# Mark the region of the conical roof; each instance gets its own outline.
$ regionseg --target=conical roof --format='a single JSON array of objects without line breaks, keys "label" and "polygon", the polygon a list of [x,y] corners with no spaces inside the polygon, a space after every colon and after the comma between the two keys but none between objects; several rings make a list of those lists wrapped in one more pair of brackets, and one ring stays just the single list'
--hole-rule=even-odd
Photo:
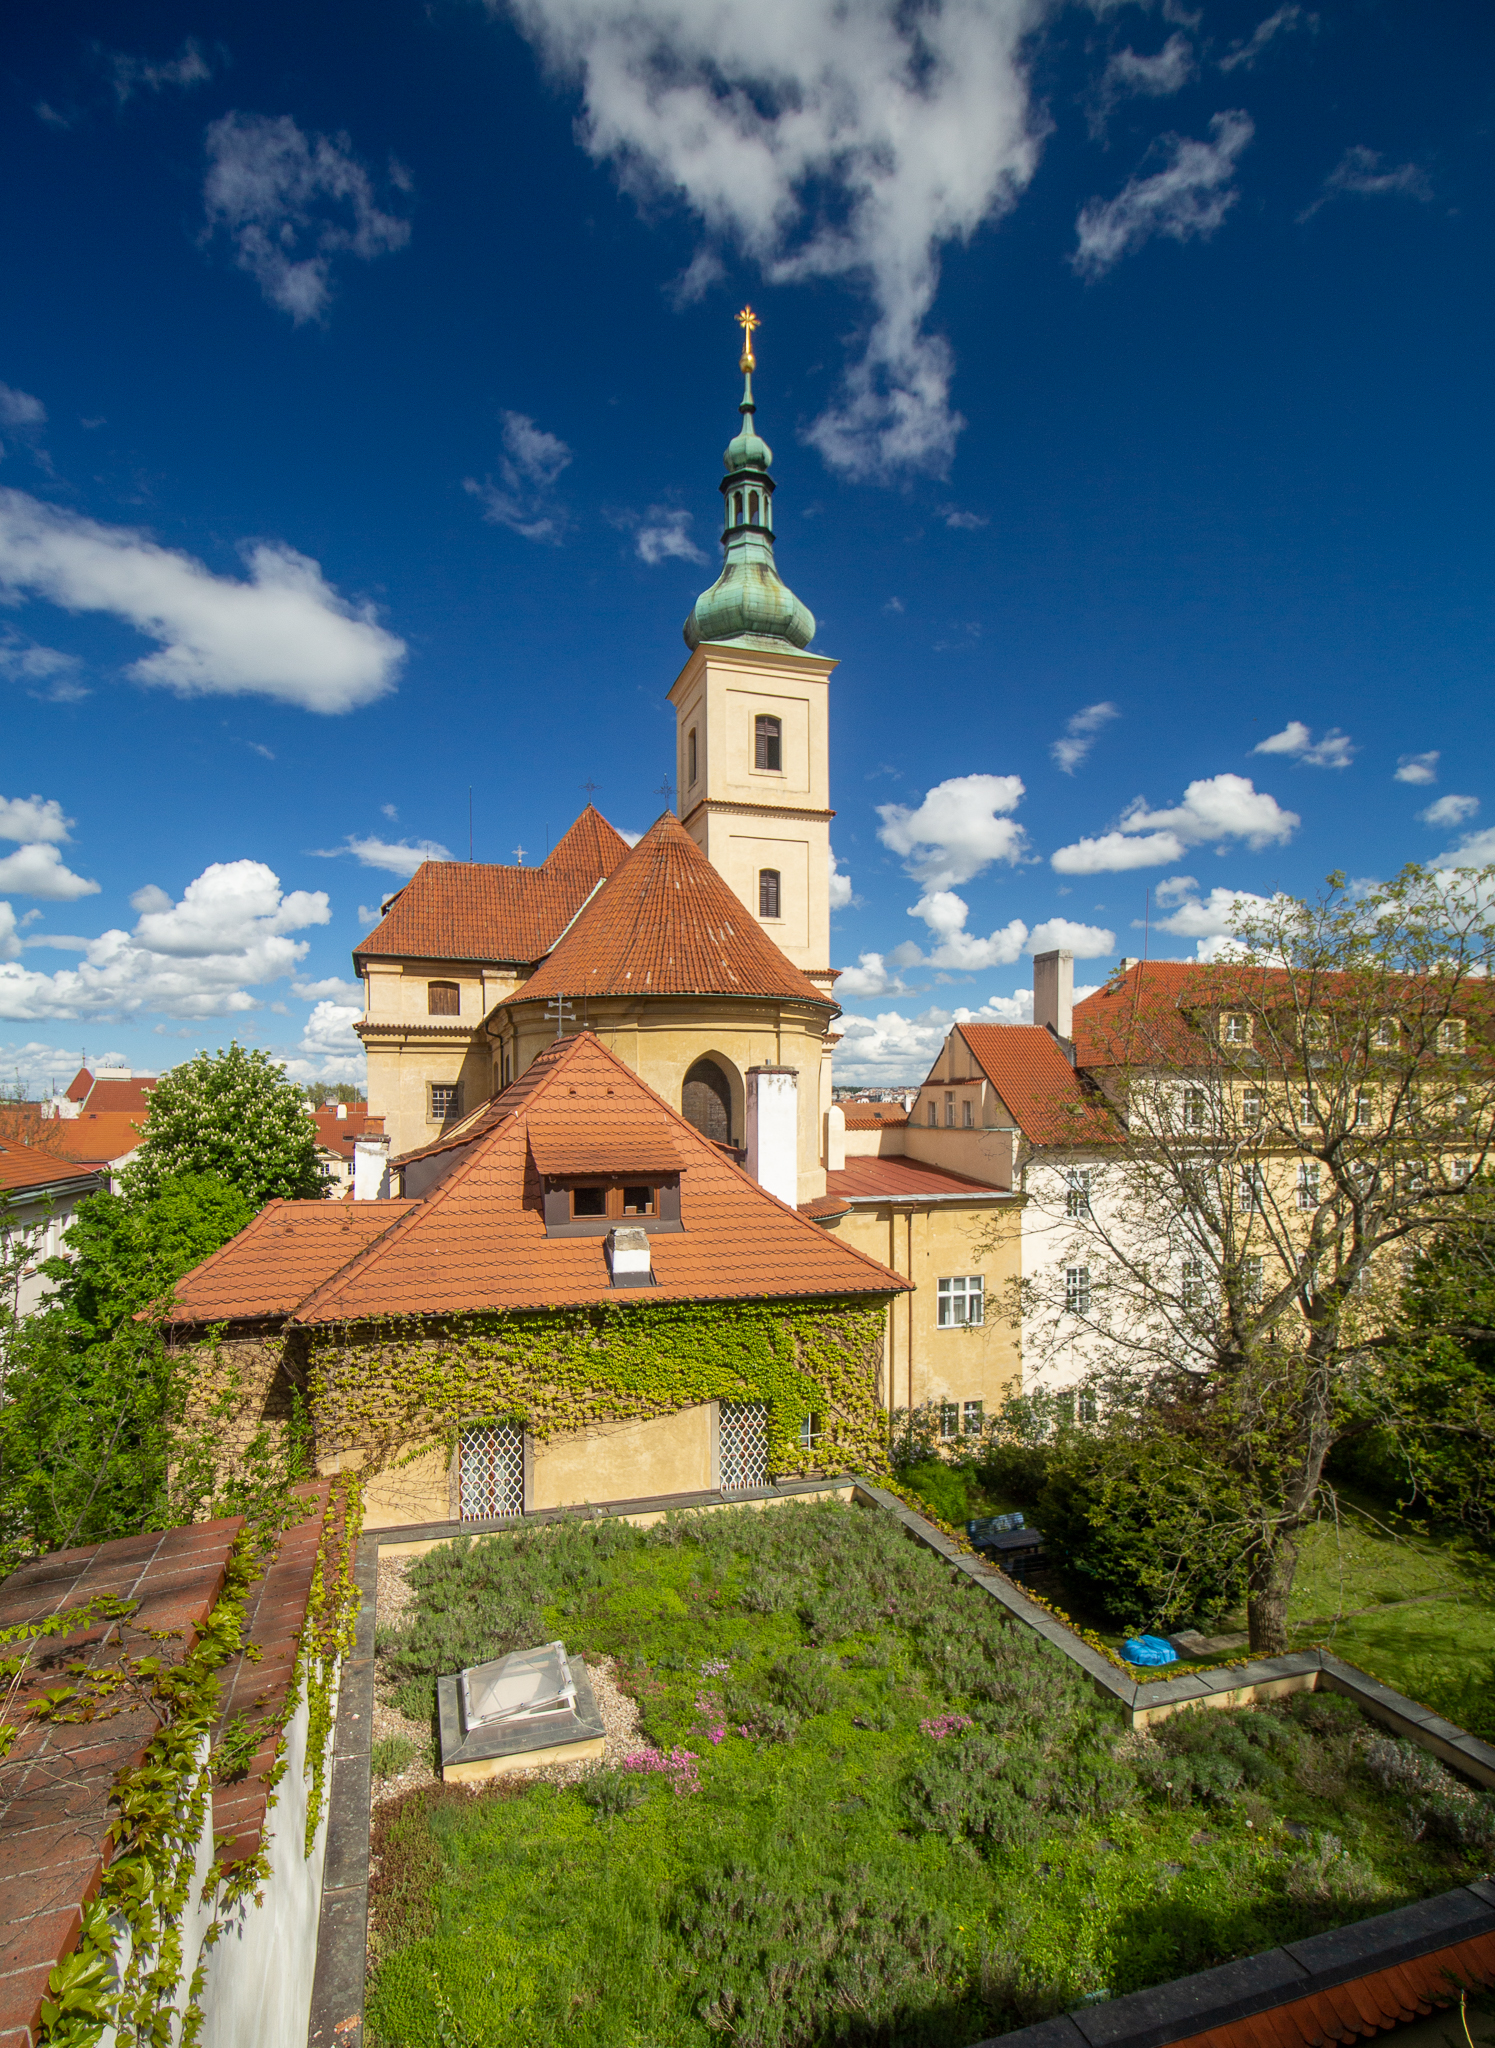
[{"label": "conical roof", "polygon": [[563,938],[512,1001],[546,1000],[552,996],[665,995],[770,996],[835,1009],[836,1005],[782,954],[672,813],[666,811],[583,908]]}]

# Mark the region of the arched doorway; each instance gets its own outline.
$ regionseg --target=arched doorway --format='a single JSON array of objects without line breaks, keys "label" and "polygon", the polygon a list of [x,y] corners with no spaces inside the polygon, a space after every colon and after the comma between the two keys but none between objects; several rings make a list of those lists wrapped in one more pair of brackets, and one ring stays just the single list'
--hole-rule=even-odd
[{"label": "arched doorway", "polygon": [[703,1058],[695,1062],[686,1073],[682,1089],[682,1114],[708,1140],[724,1145],[730,1143],[731,1123],[731,1090],[727,1076],[713,1060]]}]

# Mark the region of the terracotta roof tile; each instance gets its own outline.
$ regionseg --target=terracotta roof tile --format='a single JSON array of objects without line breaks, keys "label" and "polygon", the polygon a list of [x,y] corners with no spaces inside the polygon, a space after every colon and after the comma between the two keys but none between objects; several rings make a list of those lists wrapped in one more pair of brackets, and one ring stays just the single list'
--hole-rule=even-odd
[{"label": "terracotta roof tile", "polygon": [[181,1323],[203,1323],[288,1315],[304,1298],[377,1237],[392,1229],[416,1204],[403,1201],[347,1203],[272,1200],[233,1240],[177,1282],[172,1320]]},{"label": "terracotta roof tile", "polygon": [[956,1025],[976,1061],[1027,1138],[1036,1145],[1065,1145],[1122,1142],[1124,1132],[1106,1107],[1085,1086],[1050,1032],[1042,1026],[978,1024]]},{"label": "terracotta roof tile", "polygon": [[385,1135],[383,1115],[369,1116],[366,1104],[354,1106],[347,1106],[345,1115],[339,1118],[336,1107],[323,1107],[312,1112],[317,1131],[317,1142],[320,1147],[348,1160],[352,1160],[355,1140],[361,1136]]},{"label": "terracotta roof tile", "polygon": [[96,1077],[85,1098],[85,1109],[90,1112],[122,1112],[143,1123],[148,1115],[150,1095],[158,1084],[157,1077],[112,1078],[105,1074]]},{"label": "terracotta roof tile", "polygon": [[827,1172],[827,1188],[830,1195],[850,1200],[894,1200],[992,1196],[1010,1194],[1008,1190],[905,1157],[882,1157],[849,1158],[844,1168]]},{"label": "terracotta roof tile", "polygon": [[671,812],[664,814],[618,867],[516,999],[545,1000],[553,996],[698,994],[783,997],[834,1011],[837,1006],[784,956]]},{"label": "terracotta roof tile", "polygon": [[552,1176],[645,1173],[678,1174],[686,1164],[668,1132],[661,1131],[653,1116],[625,1113],[635,1105],[624,1100],[603,1125],[590,1131],[534,1129],[530,1130],[530,1155],[539,1174]]},{"label": "terracotta roof tile", "polygon": [[910,1115],[902,1104],[848,1102],[841,1104],[847,1129],[869,1129],[907,1125]]},{"label": "terracotta roof tile", "polygon": [[114,1110],[101,1112],[84,1108],[75,1119],[63,1119],[47,1126],[48,1142],[72,1159],[98,1164],[119,1160],[134,1151],[142,1143],[143,1131],[135,1127],[147,1121],[144,1112]]},{"label": "terracotta roof tile", "polygon": [[85,1163],[69,1157],[62,1157],[7,1139],[0,1139],[0,1188],[20,1192],[89,1179],[98,1185],[97,1177]]},{"label": "terracotta roof tile", "polygon": [[[871,1258],[837,1241],[762,1189],[671,1109],[589,1032],[554,1043],[526,1071],[527,1089],[512,1088],[488,1107],[496,1116],[460,1147],[456,1163],[420,1202],[325,1205],[332,1217],[395,1215],[392,1228],[330,1275],[298,1304],[296,1320],[315,1323],[397,1314],[446,1314],[615,1302],[602,1237],[546,1237],[539,1177],[529,1153],[532,1139],[588,1139],[604,1128],[630,1128],[656,1144],[662,1136],[678,1151],[683,1172],[682,1230],[650,1233],[655,1300],[768,1299],[905,1292],[909,1284]],[[267,1313],[263,1298],[285,1299],[304,1260],[294,1241],[307,1222],[316,1233],[315,1259],[323,1257],[327,1241],[316,1204],[286,1204],[284,1226],[265,1214],[180,1286],[179,1299],[207,1302],[203,1319],[225,1312],[214,1304],[232,1297],[244,1317]],[[198,1289],[211,1266],[219,1268],[214,1286]]]},{"label": "terracotta roof tile", "polygon": [[449,861],[424,863],[391,904],[380,925],[355,949],[354,958],[391,956],[455,960],[533,962],[545,957],[597,884],[616,869],[629,852],[627,842],[589,805],[541,865],[531,867]]}]

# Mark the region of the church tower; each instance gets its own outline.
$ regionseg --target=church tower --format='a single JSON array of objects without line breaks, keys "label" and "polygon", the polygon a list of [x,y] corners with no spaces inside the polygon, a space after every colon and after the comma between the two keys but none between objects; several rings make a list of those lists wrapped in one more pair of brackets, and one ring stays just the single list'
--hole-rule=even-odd
[{"label": "church tower", "polygon": [[756,316],[747,308],[736,317],[744,328],[742,426],[724,453],[724,564],[718,580],[698,598],[683,628],[690,657],[668,694],[677,714],[677,780],[681,823],[776,945],[813,983],[830,993],[828,683],[835,660],[804,651],[814,634],[815,618],[778,577],[774,554],[772,451],[756,432],[752,381]]}]

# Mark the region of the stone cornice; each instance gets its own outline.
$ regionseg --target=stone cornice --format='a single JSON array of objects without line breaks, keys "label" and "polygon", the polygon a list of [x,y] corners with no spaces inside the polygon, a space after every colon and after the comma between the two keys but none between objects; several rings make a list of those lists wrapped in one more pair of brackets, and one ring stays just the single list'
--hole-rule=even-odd
[{"label": "stone cornice", "polygon": [[702,812],[749,816],[789,818],[812,822],[830,822],[837,814],[834,810],[805,808],[782,804],[756,804],[716,799],[701,799],[680,821],[688,830],[689,822]]}]

